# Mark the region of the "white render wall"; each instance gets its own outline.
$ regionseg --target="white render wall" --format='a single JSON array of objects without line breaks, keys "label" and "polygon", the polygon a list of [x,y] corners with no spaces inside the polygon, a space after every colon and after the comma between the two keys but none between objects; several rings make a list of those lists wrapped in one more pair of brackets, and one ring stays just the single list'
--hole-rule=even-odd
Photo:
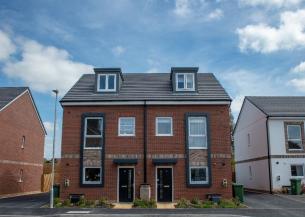
[{"label": "white render wall", "polygon": [[[305,154],[303,153],[287,153],[285,143],[285,135],[284,122],[304,121],[304,118],[300,118],[294,119],[290,118],[288,119],[270,118],[268,122],[269,130],[270,151],[270,155],[292,155]],[[272,179],[273,191],[281,191],[282,186],[290,186],[291,170],[290,166],[293,164],[299,165],[300,164],[304,165],[305,169],[305,158],[272,158],[271,160],[272,170],[271,168],[272,174]],[[305,179],[303,177],[302,182],[305,183]],[[280,180],[277,179],[279,175]]]},{"label": "white render wall", "polygon": [[[269,191],[270,189],[269,178],[268,163],[268,159],[264,159],[266,160],[262,160],[249,162],[238,164],[236,164],[236,182],[239,184],[243,184],[244,188],[260,190]],[[252,175],[251,177],[250,172],[249,166],[251,167]]]},{"label": "white render wall", "polygon": [[[272,179],[273,191],[280,191],[282,190],[282,186],[290,186],[291,172],[291,168],[289,167],[293,164],[297,164],[297,165],[301,164],[304,165],[305,163],[305,159],[303,158],[288,158],[274,159],[275,158],[271,159],[272,171]],[[303,176],[302,183],[305,183],[305,179]],[[277,177],[280,176],[280,180],[277,180]]]},{"label": "white render wall", "polygon": [[[263,113],[252,104],[246,100],[243,107],[242,112],[240,115],[237,127],[235,130],[234,135],[235,159],[235,161],[239,161],[249,159],[260,157],[267,156],[268,151],[267,140],[266,121],[266,117],[264,113]],[[248,133],[250,136],[250,146],[248,143]]]},{"label": "white render wall", "polygon": [[[234,135],[235,161],[239,161],[262,157],[266,157],[268,154],[267,136],[266,123],[266,115],[253,105],[253,104],[246,100],[243,106],[243,108],[240,114],[238,124],[235,130]],[[236,180],[238,184],[243,184],[245,188],[262,190],[269,191],[269,176],[268,159],[239,163],[236,164]],[[250,144],[248,144],[248,133],[250,136]],[[249,166],[251,167],[252,175],[251,177]]]},{"label": "white render wall", "polygon": [[305,121],[301,119],[279,119],[269,118],[268,122],[269,132],[270,156],[271,155],[287,155],[285,154],[293,155],[292,153],[288,153],[286,152],[285,139],[285,135],[284,122],[298,121]]}]

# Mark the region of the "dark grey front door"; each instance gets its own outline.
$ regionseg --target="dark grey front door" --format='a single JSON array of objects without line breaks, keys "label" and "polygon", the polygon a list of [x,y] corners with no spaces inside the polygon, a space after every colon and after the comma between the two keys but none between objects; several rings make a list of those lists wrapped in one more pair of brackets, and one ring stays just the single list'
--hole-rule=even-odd
[{"label": "dark grey front door", "polygon": [[157,198],[158,202],[172,202],[172,168],[157,168]]},{"label": "dark grey front door", "polygon": [[119,202],[133,202],[134,186],[134,168],[119,168]]}]

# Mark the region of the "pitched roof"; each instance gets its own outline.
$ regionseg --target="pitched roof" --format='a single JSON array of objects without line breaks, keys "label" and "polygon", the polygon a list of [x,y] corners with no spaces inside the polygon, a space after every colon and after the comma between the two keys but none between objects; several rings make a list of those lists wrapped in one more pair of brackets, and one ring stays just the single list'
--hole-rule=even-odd
[{"label": "pitched roof", "polygon": [[38,111],[30,90],[28,87],[0,87],[0,112],[7,106],[20,96],[26,91],[29,93],[31,100],[38,118],[42,128],[45,134],[47,134],[46,130],[43,123]]},{"label": "pitched roof", "polygon": [[0,110],[2,109],[12,101],[18,96],[29,88],[25,87],[0,87]]},{"label": "pitched roof", "polygon": [[212,73],[198,73],[198,92],[194,93],[176,93],[172,91],[172,84],[170,78],[170,73],[152,73],[148,74],[142,73],[124,73],[124,80],[121,86],[119,93],[95,93],[95,74],[84,74],[77,82],[67,93],[62,99],[61,102],[71,102],[106,101],[125,101],[148,100],[156,100],[160,101],[173,100],[185,100],[187,101],[192,100],[196,101],[197,100],[206,101],[210,100],[231,101],[230,97]]},{"label": "pitched roof", "polygon": [[246,100],[247,99],[258,108],[267,115],[270,116],[305,116],[305,97],[301,96],[246,96]]}]

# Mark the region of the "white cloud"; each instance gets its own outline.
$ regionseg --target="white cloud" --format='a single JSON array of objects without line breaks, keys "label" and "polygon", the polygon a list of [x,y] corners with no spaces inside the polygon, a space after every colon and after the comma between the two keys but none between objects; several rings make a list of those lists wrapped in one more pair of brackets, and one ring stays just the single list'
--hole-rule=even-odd
[{"label": "white cloud", "polygon": [[178,16],[183,17],[185,17],[191,14],[192,12],[192,11],[189,0],[176,0],[175,5],[174,13]]},{"label": "white cloud", "polygon": [[92,72],[92,66],[74,61],[66,50],[61,49],[51,46],[45,46],[35,41],[26,39],[22,39],[18,44],[21,51],[21,59],[14,61],[7,61],[3,69],[4,73],[11,78],[21,79],[25,84],[29,86],[34,90],[39,92],[50,93],[52,89],[58,88],[60,95],[64,95],[69,88],[79,79],[82,74]]},{"label": "white cloud", "polygon": [[243,28],[237,29],[237,33],[239,36],[239,47],[242,52],[250,50],[257,52],[265,53],[269,53],[274,52],[280,50],[290,50],[305,47],[305,9],[303,10],[299,10],[292,12],[290,11],[281,13],[280,20],[280,25],[277,27],[273,27],[262,23],[255,25],[248,25]]},{"label": "white cloud", "polygon": [[296,78],[289,81],[290,86],[291,85],[294,86],[298,90],[302,92],[305,92],[305,78]]},{"label": "white cloud", "polygon": [[291,69],[291,72],[296,74],[297,76],[298,77],[292,79],[287,83],[289,84],[296,88],[298,90],[302,92],[305,92],[305,61],[303,62],[302,62],[298,65]]},{"label": "white cloud", "polygon": [[43,123],[48,135],[53,132],[54,124],[51,122],[46,121],[44,122]]},{"label": "white cloud", "polygon": [[215,10],[208,14],[207,19],[210,20],[215,20],[219,19],[223,17],[223,11],[220,9],[215,9]]},{"label": "white cloud", "polygon": [[161,71],[156,68],[152,68],[148,70],[143,73],[161,73],[159,72]]},{"label": "white cloud", "polygon": [[302,62],[298,65],[291,69],[291,72],[298,73],[303,73],[304,72],[305,74],[305,61]]},{"label": "white cloud", "polygon": [[[53,146],[53,124],[54,124],[53,122],[45,121],[44,124],[45,127],[47,132],[47,135],[45,139],[44,156],[44,157],[48,159],[52,158]],[[56,158],[60,157],[61,153],[61,131],[62,133],[61,123],[58,123],[56,126],[56,135],[55,152],[55,156]]]},{"label": "white cloud", "polygon": [[119,45],[120,46],[117,46],[113,48],[112,47],[112,51],[115,56],[119,56],[125,52],[126,50],[124,47]]},{"label": "white cloud", "polygon": [[11,54],[12,54],[16,51],[16,47],[15,46],[9,37],[6,33],[0,30],[0,61],[3,61],[9,58]]},{"label": "white cloud", "polygon": [[190,21],[195,22],[203,22],[215,20],[219,19],[223,17],[223,11],[220,9],[216,9],[210,12],[209,9],[208,4],[206,0],[176,0],[175,3],[175,8],[173,9],[173,13],[179,20],[180,21],[186,22]]},{"label": "white cloud", "polygon": [[289,7],[296,6],[305,1],[303,0],[239,0],[239,2],[241,5],[250,6],[256,6],[273,7],[281,8],[284,7]]},{"label": "white cloud", "polygon": [[234,71],[230,71],[222,73],[220,77],[221,77],[226,87],[231,93],[233,97],[233,101],[231,107],[233,113],[236,118],[240,109],[245,95],[246,96],[252,96],[275,95],[282,95],[280,94],[286,95],[290,93],[287,91],[285,83],[282,82],[286,79],[281,80],[277,77],[271,74],[267,75],[245,70],[238,70]]}]

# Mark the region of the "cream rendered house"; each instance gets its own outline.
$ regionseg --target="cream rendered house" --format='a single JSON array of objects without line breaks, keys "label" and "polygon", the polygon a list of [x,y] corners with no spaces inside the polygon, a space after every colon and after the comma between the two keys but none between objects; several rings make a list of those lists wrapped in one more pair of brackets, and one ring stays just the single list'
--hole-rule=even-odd
[{"label": "cream rendered house", "polygon": [[290,178],[301,178],[304,185],[305,181],[304,177],[305,161],[304,127],[305,117],[305,97],[265,97],[250,96],[245,98],[233,133],[234,137],[235,156],[236,166],[236,179],[237,183],[243,184],[245,188],[250,189],[271,192],[277,192],[282,190],[286,186],[290,186]]}]

